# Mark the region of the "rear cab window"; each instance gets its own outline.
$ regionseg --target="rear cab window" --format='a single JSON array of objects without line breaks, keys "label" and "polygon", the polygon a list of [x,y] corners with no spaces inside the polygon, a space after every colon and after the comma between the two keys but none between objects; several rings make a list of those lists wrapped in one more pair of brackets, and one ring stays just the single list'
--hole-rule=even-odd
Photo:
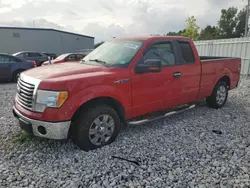
[{"label": "rear cab window", "polygon": [[178,41],[180,52],[181,60],[182,64],[191,64],[195,63],[195,59],[193,51],[189,42],[187,41]]}]

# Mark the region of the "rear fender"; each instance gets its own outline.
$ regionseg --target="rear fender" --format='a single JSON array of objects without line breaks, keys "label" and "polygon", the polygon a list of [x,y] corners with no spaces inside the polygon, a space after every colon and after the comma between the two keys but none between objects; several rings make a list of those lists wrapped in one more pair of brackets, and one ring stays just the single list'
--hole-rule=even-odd
[{"label": "rear fender", "polygon": [[233,75],[231,70],[227,68],[226,68],[221,72],[219,73],[221,74],[218,74],[216,81],[214,85],[215,86],[219,81],[219,80],[225,76],[229,77],[230,82],[230,86],[229,86],[231,89],[232,85],[232,79]]}]

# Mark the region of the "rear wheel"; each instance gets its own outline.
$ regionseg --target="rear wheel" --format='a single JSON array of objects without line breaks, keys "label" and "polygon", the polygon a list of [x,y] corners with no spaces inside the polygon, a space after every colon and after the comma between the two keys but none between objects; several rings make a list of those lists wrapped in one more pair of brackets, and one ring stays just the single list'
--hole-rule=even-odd
[{"label": "rear wheel", "polygon": [[227,100],[228,94],[228,87],[227,83],[223,81],[219,81],[216,85],[213,92],[211,96],[207,97],[206,101],[208,106],[216,109],[221,108],[224,106]]},{"label": "rear wheel", "polygon": [[73,138],[74,143],[84,150],[87,151],[102,147],[111,143],[114,141],[119,133],[121,125],[120,119],[117,113],[114,109],[107,105],[98,105],[86,110],[82,110],[77,116],[74,121],[73,127],[74,125],[75,127],[75,138]]}]

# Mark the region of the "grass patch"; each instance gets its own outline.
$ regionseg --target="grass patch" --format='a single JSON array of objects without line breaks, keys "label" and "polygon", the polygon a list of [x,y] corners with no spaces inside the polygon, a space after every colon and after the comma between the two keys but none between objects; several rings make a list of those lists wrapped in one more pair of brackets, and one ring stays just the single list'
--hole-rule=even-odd
[{"label": "grass patch", "polygon": [[22,132],[22,133],[13,137],[13,143],[20,143],[21,144],[25,142],[30,141],[33,137],[33,135],[26,132]]}]

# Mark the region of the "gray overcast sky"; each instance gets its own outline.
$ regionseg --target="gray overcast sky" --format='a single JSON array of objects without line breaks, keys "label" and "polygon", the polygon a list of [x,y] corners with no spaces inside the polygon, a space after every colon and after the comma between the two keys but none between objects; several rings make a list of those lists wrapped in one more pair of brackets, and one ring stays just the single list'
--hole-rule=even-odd
[{"label": "gray overcast sky", "polygon": [[209,24],[215,25],[219,19],[220,15],[220,9],[235,6],[242,9],[248,0],[0,0],[0,25],[9,26],[28,26],[32,27],[34,22],[36,27],[55,28],[78,33],[89,35],[96,37],[96,42],[107,39],[113,36],[135,35],[142,34],[159,33],[161,34],[170,31],[177,31],[184,28],[184,21],[188,16],[195,15],[199,26],[203,27]]}]

